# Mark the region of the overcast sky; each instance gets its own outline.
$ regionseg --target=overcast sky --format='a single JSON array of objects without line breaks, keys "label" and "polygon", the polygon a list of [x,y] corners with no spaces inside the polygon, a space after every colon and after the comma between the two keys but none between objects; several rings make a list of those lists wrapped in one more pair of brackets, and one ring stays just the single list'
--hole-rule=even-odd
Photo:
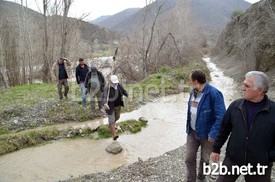
[{"label": "overcast sky", "polygon": [[[74,17],[79,17],[84,14],[89,14],[89,16],[85,19],[91,20],[95,19],[103,15],[112,15],[117,13],[128,8],[141,8],[145,6],[146,5],[146,0],[73,0],[73,3],[70,9],[70,13],[69,16]],[[42,10],[42,0],[23,0],[24,4],[28,3],[28,7],[37,11],[38,11],[39,8]],[[21,0],[7,0],[14,2],[21,3]],[[37,2],[41,3],[37,9],[37,5],[36,1]],[[148,3],[150,1],[148,0],[147,0]]]},{"label": "overcast sky", "polygon": [[247,2],[254,3],[259,1],[261,0],[246,0]]},{"label": "overcast sky", "polygon": [[[69,16],[74,17],[79,17],[84,14],[88,14],[90,15],[86,17],[86,20],[92,20],[97,18],[103,15],[112,15],[117,13],[125,9],[130,8],[141,8],[145,6],[146,5],[146,1],[148,2],[151,0],[74,0],[74,2],[71,7]],[[34,9],[34,10],[38,10],[37,5],[35,2],[42,2],[42,0],[23,0],[23,2],[28,2],[28,7]],[[251,3],[254,3],[260,1],[258,0],[245,0]],[[22,1],[20,0],[8,0],[11,1],[20,3]],[[41,4],[39,8],[42,8]]]}]

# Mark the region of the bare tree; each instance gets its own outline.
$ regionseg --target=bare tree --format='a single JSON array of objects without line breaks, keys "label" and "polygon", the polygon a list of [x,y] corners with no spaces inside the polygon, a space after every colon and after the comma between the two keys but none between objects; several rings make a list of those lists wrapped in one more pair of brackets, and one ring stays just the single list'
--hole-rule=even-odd
[{"label": "bare tree", "polygon": [[163,5],[163,1],[162,4],[159,6],[156,14],[152,25],[151,28],[150,35],[149,39],[148,44],[145,48],[145,51],[143,53],[143,63],[144,75],[146,78],[147,74],[148,60],[149,52],[151,48],[153,41],[155,28],[156,22],[160,13],[161,9]]},{"label": "bare tree", "polygon": [[66,51],[65,47],[67,44],[68,27],[68,21],[67,21],[69,10],[71,6],[73,1],[71,0],[63,0],[63,5],[64,3],[63,10],[62,23],[62,27],[61,31],[62,33],[61,37],[62,35],[61,50],[61,56],[68,56],[66,55]]},{"label": "bare tree", "polygon": [[17,48],[18,46],[17,41],[18,37],[16,35],[15,29],[7,20],[5,24],[5,28],[3,34],[3,40],[4,53],[5,65],[7,76],[7,78],[9,86],[14,86],[20,84],[20,68],[18,63]]},{"label": "bare tree", "polygon": [[50,66],[50,62],[48,58],[48,44],[49,40],[48,31],[48,20],[47,16],[48,12],[49,0],[43,0],[43,10],[44,24],[44,28],[43,45],[43,78],[43,82],[51,82]]},{"label": "bare tree", "polygon": [[[29,30],[27,24],[27,17],[26,19],[27,13],[27,0],[25,2],[25,7],[23,0],[21,0],[21,12],[19,17],[20,17],[21,26],[19,30],[20,30],[21,37],[24,39],[22,41],[24,46],[22,47],[23,55],[25,55],[25,51],[27,53],[27,57],[23,56],[21,58],[23,62],[22,71],[23,69],[23,82],[26,83],[27,83],[27,79],[29,83],[32,83],[33,81],[33,50],[30,35]],[[25,59],[29,60],[28,61],[28,70],[27,72],[28,78],[26,78],[26,63]]]},{"label": "bare tree", "polygon": [[172,5],[175,7],[170,9],[171,5],[169,1],[156,1],[144,8],[144,12],[142,26],[135,27],[136,31],[127,38],[121,41],[121,56],[117,70],[124,74],[128,72],[132,72],[126,75],[129,79],[138,80],[135,78],[143,79],[150,73],[158,71],[164,65],[175,67],[181,66],[186,64],[193,59],[198,57],[203,41],[205,46],[205,37],[199,35],[198,27],[194,25],[192,12],[187,0],[181,0]]}]

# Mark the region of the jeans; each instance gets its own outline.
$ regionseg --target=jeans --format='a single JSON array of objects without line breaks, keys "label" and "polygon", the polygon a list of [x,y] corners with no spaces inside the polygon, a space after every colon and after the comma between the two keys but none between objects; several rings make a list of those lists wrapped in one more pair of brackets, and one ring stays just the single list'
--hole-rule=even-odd
[{"label": "jeans", "polygon": [[67,79],[61,79],[63,80],[59,80],[58,83],[57,87],[58,89],[59,98],[62,99],[63,99],[62,86],[63,84],[65,88],[64,95],[67,99],[67,97],[69,89],[68,83]]},{"label": "jeans", "polygon": [[85,84],[86,83],[82,82],[80,83],[80,87],[82,95],[82,102],[83,106],[86,106],[86,91]]},{"label": "jeans", "polygon": [[[265,174],[263,175],[245,175],[244,177],[246,182],[271,182],[271,178],[272,162],[265,171]],[[239,176],[239,174],[235,174],[235,175],[220,175],[217,180],[217,182],[232,182],[236,181]],[[233,165],[237,165],[233,163],[228,156],[225,156],[225,158],[223,162],[223,166],[227,166],[226,167],[230,172],[232,174],[232,170],[231,170]]]},{"label": "jeans", "polygon": [[191,130],[190,134],[187,136],[186,151],[186,155],[185,162],[187,170],[187,182],[196,182],[197,174],[196,176],[197,161],[196,163],[197,154],[199,147],[201,147],[200,158],[199,169],[198,174],[198,178],[200,179],[204,179],[205,177],[205,175],[203,173],[203,163],[206,163],[204,164],[209,165],[209,163],[210,155],[212,151],[212,147],[213,143],[208,141],[208,139],[203,139],[197,138],[194,130]]}]

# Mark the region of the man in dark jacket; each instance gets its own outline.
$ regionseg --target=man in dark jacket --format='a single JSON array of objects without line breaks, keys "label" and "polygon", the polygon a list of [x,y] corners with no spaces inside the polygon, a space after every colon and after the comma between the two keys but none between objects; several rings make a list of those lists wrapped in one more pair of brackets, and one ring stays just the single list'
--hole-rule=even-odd
[{"label": "man in dark jacket", "polygon": [[[273,163],[275,159],[275,103],[268,98],[266,94],[269,88],[269,83],[267,75],[265,73],[258,71],[250,71],[245,76],[242,89],[244,94],[243,98],[235,101],[231,103],[224,116],[219,133],[214,143],[211,158],[214,162],[218,162],[220,158],[220,150],[229,136],[229,139],[226,150],[226,155],[222,165],[228,170],[228,172],[219,176],[217,180],[219,182],[227,182],[235,181],[240,175],[244,175],[246,182],[271,182],[271,171]],[[235,169],[239,167],[245,168],[242,173]]]},{"label": "man in dark jacket", "polygon": [[81,86],[80,87],[82,95],[82,103],[85,108],[86,104],[86,95],[85,80],[86,76],[89,71],[89,68],[85,63],[83,58],[79,58],[79,64],[76,68],[76,73],[75,73],[77,84]]},{"label": "man in dark jacket", "polygon": [[103,75],[102,72],[98,71],[96,67],[91,67],[91,69],[86,76],[85,81],[85,85],[87,92],[90,92],[91,100],[91,111],[95,111],[96,101],[97,99],[99,110],[101,109],[103,105],[102,102],[102,95],[105,85],[105,80]]},{"label": "man in dark jacket", "polygon": [[123,95],[127,97],[129,97],[129,95],[128,93],[119,82],[118,78],[116,75],[112,75],[110,79],[110,81],[109,85],[105,87],[104,91],[103,98],[104,107],[108,116],[109,128],[112,134],[113,140],[117,140],[118,136],[117,134],[116,136],[115,125],[116,121],[120,118],[120,114],[121,106],[124,107],[123,99]]}]

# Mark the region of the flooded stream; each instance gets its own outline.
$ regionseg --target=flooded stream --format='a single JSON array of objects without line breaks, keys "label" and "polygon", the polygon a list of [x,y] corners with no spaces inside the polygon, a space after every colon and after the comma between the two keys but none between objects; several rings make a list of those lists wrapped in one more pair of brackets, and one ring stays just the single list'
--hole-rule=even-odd
[{"label": "flooded stream", "polygon": [[[112,141],[112,139],[96,140],[84,139],[70,140],[64,139],[42,146],[25,149],[5,155],[0,157],[0,182],[27,181],[56,181],[70,178],[72,176],[76,177],[80,175],[97,172],[108,171],[120,166],[129,164],[137,161],[139,156],[143,161],[151,157],[156,157],[184,145],[186,140],[185,127],[188,93],[183,93],[175,95],[163,97],[145,105],[139,109],[132,112],[121,114],[120,122],[128,119],[137,119],[142,116],[149,120],[148,127],[142,129],[142,131],[136,134],[124,134],[119,137],[118,141],[124,149],[120,154],[114,155],[107,153],[105,149]],[[223,92],[227,105],[234,99],[239,97],[236,87],[232,79],[224,76],[222,72],[207,58],[204,58],[211,72],[212,81],[211,84],[215,86]],[[95,127],[100,124],[107,124],[107,118],[98,120],[79,123],[71,123],[59,127],[77,127],[86,126]]]}]

